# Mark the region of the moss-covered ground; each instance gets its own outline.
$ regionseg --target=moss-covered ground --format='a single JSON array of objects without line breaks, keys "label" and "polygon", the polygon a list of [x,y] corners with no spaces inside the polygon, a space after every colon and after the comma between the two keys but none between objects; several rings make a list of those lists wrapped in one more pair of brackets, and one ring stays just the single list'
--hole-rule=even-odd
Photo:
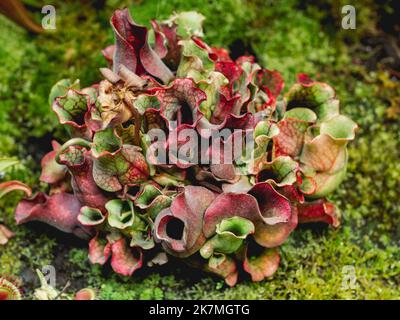
[{"label": "moss-covered ground", "polygon": [[[165,18],[174,11],[197,10],[205,16],[206,40],[212,45],[229,46],[233,54],[254,53],[263,66],[281,71],[288,85],[294,82],[297,73],[304,72],[335,87],[344,113],[356,120],[360,127],[356,140],[351,144],[347,179],[332,197],[342,212],[342,226],[336,230],[319,225],[299,228],[281,249],[283,258],[280,269],[270,280],[253,284],[247,279],[232,288],[226,287],[222,281],[207,274],[196,272],[175,261],[163,268],[141,270],[129,279],[111,274],[108,269],[89,265],[85,243],[66,241],[67,237],[39,224],[16,226],[13,219],[13,209],[20,196],[12,195],[0,200],[1,219],[17,234],[6,246],[0,247],[0,275],[11,275],[21,278],[28,298],[35,284],[34,269],[51,263],[58,271],[57,284],[60,289],[69,280],[71,285],[67,292],[86,286],[97,288],[101,299],[332,299],[400,299],[400,98],[399,65],[386,44],[396,38],[391,20],[396,13],[395,1],[354,1],[357,12],[357,30],[341,29],[341,5],[352,1],[311,1],[305,6],[301,0],[270,1],[262,0],[222,0],[218,1],[186,0],[107,1],[105,7],[99,10],[75,1],[54,1],[57,12],[57,29],[33,37],[0,15],[0,156],[15,156],[23,161],[2,179],[20,179],[39,189],[38,179],[40,158],[50,147],[51,136],[62,137],[65,133],[56,127],[56,120],[49,107],[47,97],[52,84],[62,78],[80,78],[83,85],[90,85],[100,78],[98,68],[106,65],[99,51],[113,41],[108,19],[115,8],[128,5],[135,19],[147,25],[150,18]],[[351,288],[345,286],[348,266],[354,267],[357,280]],[[40,8],[46,1],[27,0],[28,6],[37,12],[36,17],[40,22]]]}]

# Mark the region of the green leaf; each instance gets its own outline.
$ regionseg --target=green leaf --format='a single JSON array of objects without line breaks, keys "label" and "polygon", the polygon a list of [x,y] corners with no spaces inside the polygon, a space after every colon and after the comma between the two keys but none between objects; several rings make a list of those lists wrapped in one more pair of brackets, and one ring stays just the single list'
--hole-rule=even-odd
[{"label": "green leaf", "polygon": [[321,127],[320,130],[321,134],[327,134],[335,139],[348,140],[353,140],[355,136],[355,131],[358,127],[356,123],[349,118],[343,115],[339,115],[334,117],[327,121],[321,123]]},{"label": "green leaf", "polygon": [[125,229],[133,225],[135,218],[135,214],[133,204],[130,200],[124,201],[117,199],[108,201],[105,206],[109,214],[108,217],[108,222],[110,226],[119,229]]},{"label": "green leaf", "polygon": [[147,208],[147,207],[157,196],[162,195],[162,192],[157,187],[152,184],[144,184],[146,185],[142,185],[138,195],[134,202],[136,206],[137,206],[142,209]]},{"label": "green leaf", "polygon": [[177,77],[182,78],[192,78],[195,82],[199,82],[201,80],[207,79],[210,72],[214,70],[214,62],[209,58],[209,54],[207,50],[199,46],[191,39],[187,40],[182,40],[178,43],[182,46],[182,54],[180,63],[177,72]]},{"label": "green leaf", "polygon": [[214,71],[210,73],[208,78],[200,81],[199,80],[198,87],[206,93],[207,100],[202,102],[200,106],[200,109],[203,113],[207,119],[210,119],[216,105],[219,101],[220,89],[221,87],[228,84],[229,82],[228,80],[222,73]]},{"label": "green leaf", "polygon": [[290,118],[312,123],[316,121],[317,119],[317,115],[311,110],[307,108],[295,108],[291,109],[284,114],[284,119],[286,118]]},{"label": "green leaf", "polygon": [[51,90],[49,96],[49,105],[52,105],[54,101],[57,97],[64,96],[70,89],[79,90],[80,88],[80,83],[79,79],[78,79],[73,82],[69,79],[63,79],[59,81],[51,88]]},{"label": "green leaf", "polygon": [[78,216],[78,220],[82,225],[87,226],[93,226],[98,225],[104,222],[105,218],[103,214],[100,210],[96,208],[92,208],[87,206],[83,206],[80,211],[80,213]]},{"label": "green leaf", "polygon": [[113,128],[109,128],[96,132],[93,138],[93,144],[92,151],[95,156],[99,156],[102,152],[107,151],[112,153],[115,152],[120,148],[122,144],[121,140],[115,133]]},{"label": "green leaf", "polygon": [[160,109],[160,105],[159,101],[156,96],[152,96],[145,94],[140,94],[142,95],[138,95],[133,103],[134,106],[142,116],[146,110],[149,109],[156,109],[156,110]]},{"label": "green leaf", "polygon": [[304,107],[312,109],[317,115],[319,121],[325,121],[339,114],[339,100],[335,98],[335,91],[328,84],[320,82],[313,82],[309,85],[304,85],[301,83],[297,83],[291,87],[285,97],[287,103],[288,109],[300,107],[300,108],[304,108]]},{"label": "green leaf", "polygon": [[284,186],[291,185],[297,181],[296,173],[298,169],[298,163],[288,156],[279,156],[271,162],[265,162],[260,165],[260,170],[258,176],[259,181],[272,181],[278,186]]},{"label": "green leaf", "polygon": [[177,24],[178,28],[177,29],[177,33],[180,37],[185,38],[189,38],[193,36],[199,37],[203,37],[203,31],[202,27],[205,17],[201,14],[195,11],[188,11],[186,12],[181,12],[176,14],[172,16],[166,21],[163,23],[169,24],[173,23]]},{"label": "green leaf", "polygon": [[215,252],[226,254],[232,253],[238,250],[242,244],[244,239],[250,234],[253,234],[255,230],[254,224],[249,220],[238,216],[235,216],[230,218],[224,219],[217,225],[216,230],[216,235],[206,242],[200,251],[201,256],[206,259],[211,257]]},{"label": "green leaf", "polygon": [[154,240],[150,233],[148,233],[140,231],[134,231],[130,233],[132,237],[130,244],[131,247],[139,247],[145,250],[148,250],[154,248],[155,244]]},{"label": "green leaf", "polygon": [[2,172],[6,170],[6,169],[19,163],[19,160],[13,158],[1,157],[0,158],[0,172]]}]

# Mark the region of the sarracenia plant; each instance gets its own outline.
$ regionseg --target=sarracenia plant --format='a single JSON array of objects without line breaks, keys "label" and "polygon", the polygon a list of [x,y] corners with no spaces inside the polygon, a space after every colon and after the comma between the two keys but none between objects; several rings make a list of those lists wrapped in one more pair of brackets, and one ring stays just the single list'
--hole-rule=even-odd
[{"label": "sarracenia plant", "polygon": [[[145,264],[150,265],[167,263],[166,253],[186,260],[224,278],[227,284],[232,286],[236,283],[240,268],[249,273],[253,281],[260,281],[274,274],[280,262],[279,248],[299,223],[324,222],[336,227],[340,224],[338,211],[326,198],[342,181],[346,172],[348,142],[354,139],[357,126],[353,121],[340,113],[338,97],[328,84],[312,80],[306,74],[299,74],[297,82],[283,94],[284,82],[279,72],[262,68],[252,56],[243,56],[233,60],[226,49],[208,46],[203,40],[203,16],[195,12],[177,13],[165,21],[151,21],[152,30],[133,22],[128,9],[116,11],[110,20],[116,43],[102,51],[109,66],[100,69],[102,81],[86,88],[80,88],[79,81],[60,80],[51,90],[50,103],[61,125],[67,129],[72,138],[63,144],[53,141],[53,150],[43,158],[41,181],[50,185],[48,194],[40,192],[20,202],[16,210],[16,219],[19,224],[34,220],[45,222],[61,230],[89,240],[89,258],[92,263],[105,264],[110,260],[114,271],[128,277]],[[232,145],[250,133],[252,148],[228,161],[226,155],[232,155]],[[215,162],[189,161],[178,156],[189,152],[197,157],[200,152],[222,161]],[[148,152],[155,149],[168,154],[164,162],[154,161],[160,154]],[[199,141],[208,145],[218,146],[223,156],[211,147],[198,149]],[[187,132],[197,134],[196,139],[188,139]],[[215,132],[227,133],[224,138],[214,136]],[[155,138],[154,132],[161,133],[165,140]]]}]

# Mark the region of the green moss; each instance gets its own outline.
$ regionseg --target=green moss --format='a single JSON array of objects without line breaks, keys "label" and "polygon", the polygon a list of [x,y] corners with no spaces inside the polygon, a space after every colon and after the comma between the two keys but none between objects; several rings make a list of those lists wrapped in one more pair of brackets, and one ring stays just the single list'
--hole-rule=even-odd
[{"label": "green moss", "polygon": [[[135,19],[147,25],[150,18],[167,18],[173,11],[197,10],[206,16],[206,39],[210,44],[225,47],[240,39],[245,46],[234,46],[238,52],[253,48],[263,66],[281,71],[288,87],[294,80],[297,72],[305,72],[331,84],[336,88],[343,112],[351,116],[360,126],[356,141],[350,145],[348,174],[346,180],[331,198],[340,208],[343,216],[341,229],[335,230],[328,228],[298,229],[282,248],[282,265],[272,279],[259,283],[252,283],[247,279],[230,289],[219,279],[206,275],[201,280],[189,279],[181,267],[162,275],[148,269],[129,278],[110,275],[100,266],[91,266],[87,259],[87,250],[78,248],[68,249],[62,261],[64,276],[72,282],[71,292],[83,286],[98,288],[100,299],[270,299],[275,298],[306,299],[365,299],[400,298],[400,287],[398,275],[400,271],[400,201],[398,195],[400,180],[399,118],[388,117],[388,109],[400,91],[399,83],[381,72],[369,73],[360,65],[352,64],[354,52],[359,52],[360,37],[376,27],[377,17],[374,3],[358,8],[357,31],[345,31],[337,27],[340,23],[340,3],[330,0],[309,3],[306,7],[300,0],[280,2],[225,0],[216,2],[202,1],[137,1],[133,2],[111,0],[101,12],[72,2],[56,1],[58,30],[54,33],[47,32],[37,37],[30,36],[0,16],[0,40],[4,44],[0,49],[0,155],[17,155],[23,162],[3,179],[20,179],[41,189],[37,182],[39,164],[33,150],[26,149],[28,136],[49,143],[48,139],[41,140],[45,134],[51,132],[60,138],[64,133],[55,128],[55,119],[47,103],[47,96],[52,84],[62,78],[80,78],[83,85],[89,85],[99,80],[98,68],[105,65],[99,50],[112,42],[112,35],[108,25],[108,19],[114,9],[128,3]],[[23,269],[31,269],[56,262],[62,243],[24,226],[16,227],[13,221],[13,209],[21,195],[15,194],[0,200],[2,219],[18,234],[4,247],[0,247],[0,274],[19,275]],[[346,290],[342,288],[347,266],[354,267],[357,278],[355,289]],[[29,1],[39,7],[44,1]],[[322,20],[331,22],[321,28]]]},{"label": "green moss", "polygon": [[16,234],[15,238],[11,239],[5,246],[1,248],[0,257],[0,275],[14,276],[18,277],[24,269],[28,269],[33,270],[51,264],[53,259],[53,250],[56,244],[55,240],[43,235],[32,233],[24,227],[20,227],[16,228],[15,226],[11,228]]}]

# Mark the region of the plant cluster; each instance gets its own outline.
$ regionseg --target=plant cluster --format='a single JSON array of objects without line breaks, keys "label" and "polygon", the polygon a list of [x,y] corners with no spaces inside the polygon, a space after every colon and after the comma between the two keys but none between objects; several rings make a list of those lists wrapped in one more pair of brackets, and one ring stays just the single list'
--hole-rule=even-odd
[{"label": "plant cluster", "polygon": [[[116,43],[102,51],[110,67],[99,69],[104,79],[88,88],[80,88],[79,81],[60,80],[51,90],[49,101],[61,124],[69,131],[72,138],[62,145],[54,141],[53,150],[43,158],[41,180],[49,185],[49,194],[40,192],[20,202],[16,210],[17,224],[37,220],[89,240],[89,258],[92,263],[105,264],[109,260],[114,271],[128,277],[145,263],[149,266],[166,263],[168,254],[184,259],[189,263],[221,276],[231,287],[236,283],[240,268],[249,273],[254,282],[273,275],[280,262],[279,248],[299,223],[324,222],[338,227],[339,217],[336,207],[325,199],[344,179],[347,162],[347,143],[354,139],[357,124],[339,112],[339,102],[333,89],[325,83],[314,81],[304,74],[299,74],[297,82],[283,95],[284,82],[279,72],[264,69],[250,56],[243,56],[233,60],[226,49],[210,47],[203,41],[202,16],[195,12],[182,12],[160,22],[152,21],[152,30],[136,24],[126,9],[116,11],[111,19]],[[180,134],[189,129],[198,134],[198,141],[221,146],[217,163],[193,163],[171,158],[171,154],[186,154],[193,142]],[[231,146],[250,131],[255,148],[234,157],[234,161],[225,161],[224,156],[234,152]],[[156,147],[170,152],[166,163],[159,163],[148,153]],[[223,139],[204,133],[223,131],[231,133]],[[154,138],[154,129],[164,133],[166,140],[161,142]],[[205,153],[215,159],[215,150],[210,147]]]}]

